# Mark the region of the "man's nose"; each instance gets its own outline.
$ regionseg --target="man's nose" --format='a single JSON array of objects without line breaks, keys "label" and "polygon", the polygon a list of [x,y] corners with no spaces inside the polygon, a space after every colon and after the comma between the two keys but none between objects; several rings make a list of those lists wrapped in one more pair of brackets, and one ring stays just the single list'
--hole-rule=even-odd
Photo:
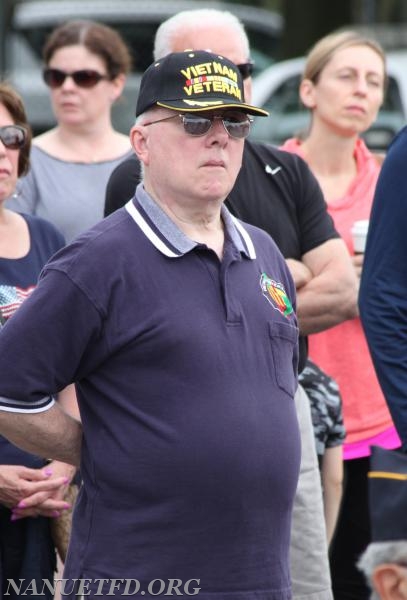
[{"label": "man's nose", "polygon": [[223,140],[223,139],[228,140],[229,136],[228,132],[227,132],[222,119],[223,117],[220,115],[214,115],[212,122],[211,127],[208,133],[210,137]]}]

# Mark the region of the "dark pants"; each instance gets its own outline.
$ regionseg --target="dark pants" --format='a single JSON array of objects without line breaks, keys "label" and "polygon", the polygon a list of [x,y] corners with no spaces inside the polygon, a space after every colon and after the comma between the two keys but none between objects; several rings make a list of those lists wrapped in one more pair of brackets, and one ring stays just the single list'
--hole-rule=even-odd
[{"label": "dark pants", "polygon": [[340,513],[335,533],[330,549],[330,562],[334,600],[368,600],[371,593],[363,575],[356,566],[356,562],[369,543],[371,538],[370,529],[368,503],[368,483],[367,474],[369,470],[369,457],[344,461],[344,489]]},{"label": "dark pants", "polygon": [[7,580],[11,579],[15,581],[16,585],[20,585],[20,579],[23,579],[21,593],[33,600],[51,600],[53,596],[47,587],[43,588],[43,579],[47,579],[52,584],[56,567],[56,557],[53,542],[50,534],[49,519],[44,517],[32,518],[26,518],[15,521],[10,521],[11,512],[6,508],[0,505],[0,579],[1,583],[0,596],[11,600],[20,597]]}]

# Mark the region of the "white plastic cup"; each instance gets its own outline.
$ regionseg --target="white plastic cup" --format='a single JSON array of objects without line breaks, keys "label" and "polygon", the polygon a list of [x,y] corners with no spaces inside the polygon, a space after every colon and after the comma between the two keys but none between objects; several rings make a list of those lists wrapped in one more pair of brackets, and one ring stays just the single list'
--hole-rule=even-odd
[{"label": "white plastic cup", "polygon": [[355,254],[364,253],[369,224],[369,220],[358,220],[360,221],[355,221],[351,229],[352,236],[354,249]]}]

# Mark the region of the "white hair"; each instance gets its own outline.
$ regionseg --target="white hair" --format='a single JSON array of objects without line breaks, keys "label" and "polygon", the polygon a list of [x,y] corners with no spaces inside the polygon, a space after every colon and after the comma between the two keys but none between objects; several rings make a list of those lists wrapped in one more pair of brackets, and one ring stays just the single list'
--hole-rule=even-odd
[{"label": "white hair", "polygon": [[136,117],[135,124],[139,125],[143,125],[146,121],[148,121],[152,118],[153,118],[154,113],[157,112],[157,106],[152,106]]},{"label": "white hair", "polygon": [[202,9],[194,9],[182,11],[169,18],[160,25],[156,32],[154,46],[154,60],[164,57],[173,51],[174,41],[181,31],[186,29],[198,30],[202,28],[211,27],[214,25],[234,29],[239,36],[245,53],[248,60],[250,55],[250,50],[248,36],[242,23],[232,12],[209,8]]},{"label": "white hair", "polygon": [[[154,121],[154,116],[157,111],[157,107],[153,106],[148,109],[144,112],[136,117],[135,125],[143,125],[149,122],[152,118]],[[143,162],[139,159],[140,169],[140,182],[144,182],[145,178],[145,166]]]},{"label": "white hair", "polygon": [[380,600],[380,597],[374,589],[373,580],[373,575],[375,568],[382,564],[391,563],[407,565],[407,540],[403,541],[377,542],[370,543],[364,553],[362,554],[357,563],[358,568],[363,572],[372,590],[371,600]]}]

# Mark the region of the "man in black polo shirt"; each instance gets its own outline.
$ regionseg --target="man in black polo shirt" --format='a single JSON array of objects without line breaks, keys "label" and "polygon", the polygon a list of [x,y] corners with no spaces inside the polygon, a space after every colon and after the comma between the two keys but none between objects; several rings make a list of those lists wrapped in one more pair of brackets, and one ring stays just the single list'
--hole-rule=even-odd
[{"label": "man in black polo shirt", "polygon": [[[297,289],[300,332],[300,371],[304,366],[307,354],[306,335],[320,331],[355,316],[357,292],[356,280],[346,247],[335,230],[318,184],[305,162],[300,158],[267,145],[246,140],[242,167],[235,184],[226,201],[229,210],[238,217],[265,230],[270,234],[285,257],[295,281]],[[300,480],[294,507],[291,553],[291,566],[294,598],[305,600],[330,600],[332,597],[321,487],[308,399],[300,387],[295,398],[301,430],[302,456]],[[222,53],[235,63],[243,73],[246,99],[251,99],[251,86],[248,38],[241,23],[230,12],[211,9],[183,11],[164,22],[157,31],[154,50],[156,58],[186,48],[207,48]],[[107,186],[105,212],[108,214],[121,206],[133,195],[139,174],[138,161],[131,158],[119,165],[113,173]]]}]

